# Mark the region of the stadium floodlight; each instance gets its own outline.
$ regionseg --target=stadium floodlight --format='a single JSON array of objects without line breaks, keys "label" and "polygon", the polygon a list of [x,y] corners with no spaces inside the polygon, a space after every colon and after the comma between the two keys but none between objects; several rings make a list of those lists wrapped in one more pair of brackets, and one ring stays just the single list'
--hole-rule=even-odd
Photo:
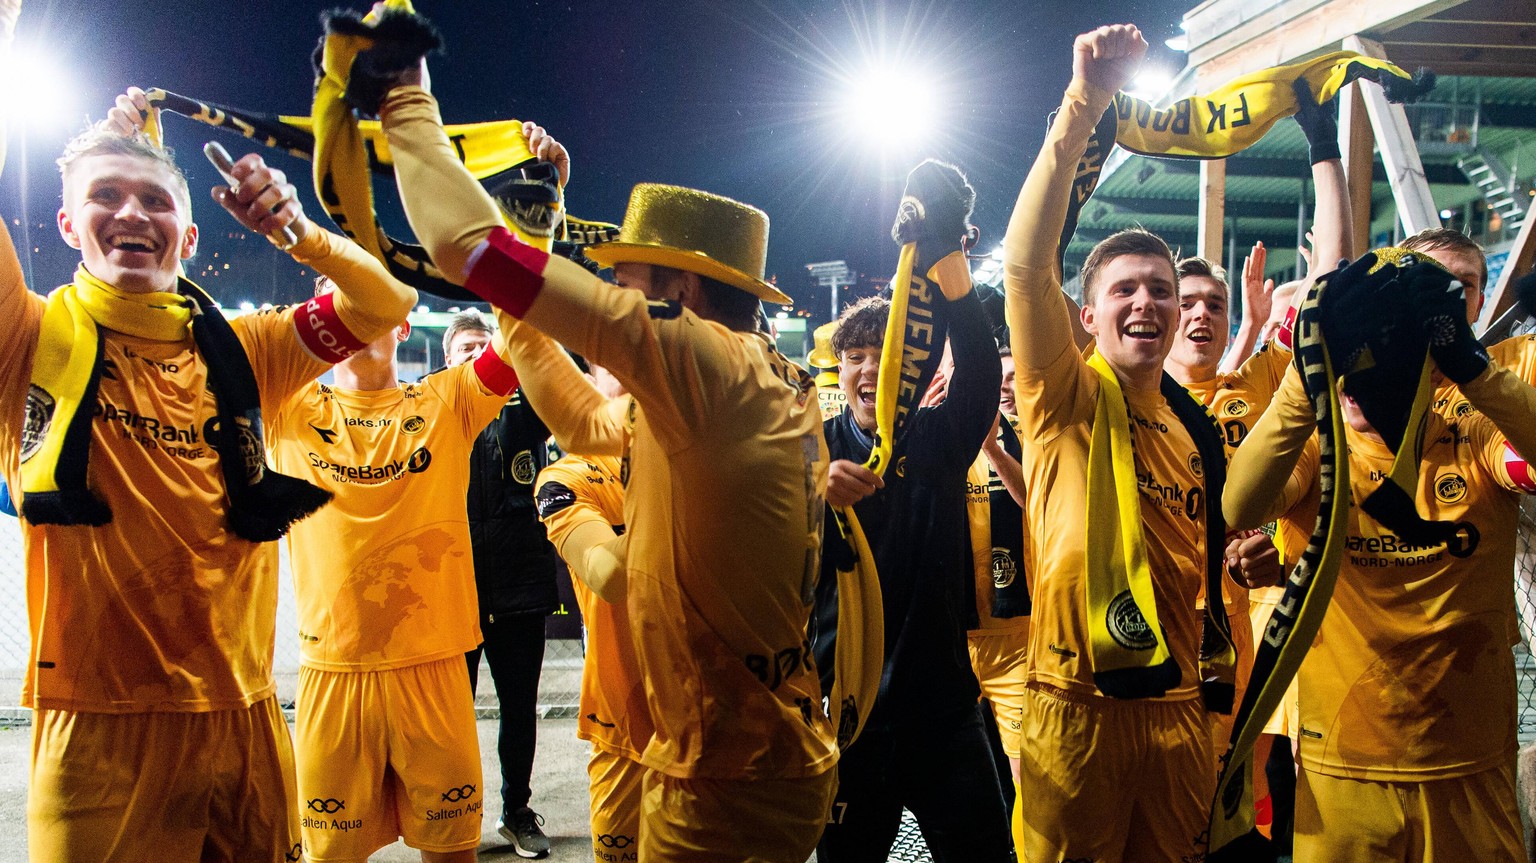
[{"label": "stadium floodlight", "polygon": [[919,66],[896,62],[879,61],[872,63],[846,80],[841,105],[846,124],[846,134],[880,152],[891,153],[923,146],[941,121],[939,91],[934,76]]},{"label": "stadium floodlight", "polygon": [[1132,86],[1125,91],[1130,96],[1150,102],[1154,102],[1172,87],[1174,80],[1174,76],[1165,70],[1155,69],[1145,69],[1132,80]]},{"label": "stadium floodlight", "polygon": [[42,129],[56,129],[76,123],[74,89],[66,67],[60,64],[55,55],[34,44],[17,43],[5,55],[0,57],[0,72],[6,81],[13,82],[4,111],[7,121],[18,127]]}]

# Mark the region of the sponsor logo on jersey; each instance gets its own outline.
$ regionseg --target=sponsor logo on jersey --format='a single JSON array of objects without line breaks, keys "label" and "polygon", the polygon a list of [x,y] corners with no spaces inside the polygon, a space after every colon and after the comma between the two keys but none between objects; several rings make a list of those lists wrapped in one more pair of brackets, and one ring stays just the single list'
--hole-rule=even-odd
[{"label": "sponsor logo on jersey", "polygon": [[407,469],[412,473],[420,473],[428,469],[430,465],[432,456],[429,450],[425,447],[421,447],[412,453],[407,462]]},{"label": "sponsor logo on jersey", "polygon": [[344,809],[345,805],[344,801],[332,798],[315,798],[307,801],[307,807],[312,811],[325,814],[333,814]]},{"label": "sponsor logo on jersey", "polygon": [[1440,476],[1435,483],[1435,497],[1443,503],[1454,504],[1464,499],[1467,493],[1468,488],[1466,480],[1459,474],[1451,473]]},{"label": "sponsor logo on jersey", "polygon": [[375,428],[385,428],[392,424],[393,420],[389,418],[379,418],[345,417],[344,422],[345,426],[350,427]]},{"label": "sponsor logo on jersey", "polygon": [[[114,422],[120,424],[125,431],[131,431],[148,438],[163,442],[190,445],[199,444],[208,431],[208,424],[204,428],[202,435],[192,426],[179,427],[157,418],[143,415],[126,408],[122,408],[107,402],[100,402],[95,409],[95,416],[105,422]],[[31,400],[32,394],[30,390],[27,398]]]},{"label": "sponsor logo on jersey", "polygon": [[450,788],[441,793],[441,800],[448,803],[461,803],[465,805],[426,810],[426,820],[431,821],[449,820],[480,812],[481,802],[477,799],[476,786],[469,784],[460,786]]},{"label": "sponsor logo on jersey", "polygon": [[413,435],[417,434],[424,430],[427,426],[425,419],[419,415],[411,415],[403,420],[401,424],[401,428],[405,433]]},{"label": "sponsor logo on jersey", "polygon": [[1109,633],[1115,642],[1123,648],[1130,650],[1148,650],[1155,647],[1156,640],[1145,618],[1136,603],[1129,589],[1118,594],[1109,604],[1106,614],[1106,622]]},{"label": "sponsor logo on jersey", "polygon": [[1234,448],[1241,444],[1249,431],[1246,425],[1242,420],[1232,419],[1221,423],[1226,443],[1229,448]]},{"label": "sponsor logo on jersey", "polygon": [[313,468],[323,471],[330,471],[332,479],[338,482],[365,484],[378,484],[400,479],[408,472],[419,473],[427,469],[431,460],[431,453],[424,447],[417,450],[406,460],[394,460],[379,464],[348,465],[330,461],[314,452],[306,454]]}]

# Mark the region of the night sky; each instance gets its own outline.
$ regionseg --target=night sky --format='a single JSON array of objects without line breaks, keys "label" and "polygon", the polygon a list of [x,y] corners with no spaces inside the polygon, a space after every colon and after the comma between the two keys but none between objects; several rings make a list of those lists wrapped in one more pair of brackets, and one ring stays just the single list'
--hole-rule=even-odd
[{"label": "night sky", "polygon": [[[999,242],[1011,205],[1070,74],[1071,37],[1100,24],[1128,20],[1141,26],[1153,46],[1153,65],[1176,72],[1184,57],[1163,47],[1194,0],[1139,0],[1114,4],[964,0],[900,3],[741,0],[737,2],[449,2],[418,0],[417,9],[435,21],[445,37],[448,52],[431,60],[433,84],[448,123],[516,117],[541,122],[573,151],[573,177],[566,196],[571,213],[618,222],[634,182],[655,181],[698,187],[758,205],[772,218],[768,269],[786,290],[823,316],[825,300],[810,295],[804,263],[841,258],[875,278],[893,268],[897,250],[887,233],[906,171],[925,155],[960,163],[976,186],[983,250]],[[26,0],[17,43],[43,45],[67,82],[69,121],[13,132],[0,192],[0,209],[20,251],[24,174],[34,287],[45,288],[66,280],[78,259],[53,228],[60,188],[53,161],[71,133],[104,114],[115,94],[134,83],[259,112],[308,114],[312,77],[308,59],[320,32],[319,11],[334,4],[299,2],[77,2]],[[206,197],[217,177],[198,152],[203,141],[218,137],[237,157],[251,148],[239,139],[172,115],[167,134],[189,176],[204,244],[188,271],[225,302],[293,302],[309,289],[299,268],[255,238],[238,240],[239,226]],[[866,140],[880,133],[849,134],[836,82],[882,52],[891,62],[928,67],[941,91],[945,120],[922,149],[894,145],[883,155]],[[380,187],[380,209],[392,234],[407,231],[392,196]],[[271,152],[268,161],[307,178],[308,164]],[[309,215],[326,224],[306,179],[298,183]]]}]

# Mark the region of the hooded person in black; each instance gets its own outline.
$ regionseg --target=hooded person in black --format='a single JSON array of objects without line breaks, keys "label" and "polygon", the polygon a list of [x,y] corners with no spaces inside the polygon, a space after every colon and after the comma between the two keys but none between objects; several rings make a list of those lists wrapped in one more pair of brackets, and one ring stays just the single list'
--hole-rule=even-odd
[{"label": "hooded person in black", "polygon": [[[852,502],[873,553],[884,598],[885,658],[879,692],[862,736],[841,755],[837,797],[817,854],[822,863],[886,860],[904,806],[913,812],[936,860],[1005,861],[1010,857],[1007,817],[978,702],[980,692],[967,651],[967,630],[977,623],[966,497],[967,473],[997,415],[1002,366],[981,304],[973,291],[946,306],[954,367],[944,402],[912,412],[882,480],[861,466],[871,451],[877,374],[889,304],[883,297],[863,301],[846,311],[832,342],[849,407],[823,425],[830,455],[828,501],[835,506]],[[830,691],[837,626],[837,578],[827,553],[817,591],[811,634],[825,693]],[[829,511],[826,535],[831,543],[838,530]]]}]

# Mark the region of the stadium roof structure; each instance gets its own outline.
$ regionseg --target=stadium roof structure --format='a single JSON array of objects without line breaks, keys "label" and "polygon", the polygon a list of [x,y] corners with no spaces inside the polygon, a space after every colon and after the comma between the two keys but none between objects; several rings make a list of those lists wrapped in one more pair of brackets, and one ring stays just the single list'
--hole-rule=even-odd
[{"label": "stadium roof structure", "polygon": [[[1216,87],[1241,74],[1306,59],[1343,48],[1385,58],[1409,70],[1424,66],[1440,75],[1436,88],[1420,105],[1388,105],[1375,85],[1353,85],[1340,96],[1340,137],[1351,188],[1357,246],[1363,248],[1442,224],[1442,214],[1466,230],[1475,224],[1494,239],[1513,238],[1508,260],[1481,323],[1485,327],[1513,301],[1504,286],[1531,267],[1533,219],[1527,218],[1536,168],[1536,2],[1519,0],[1208,0],[1184,16],[1189,63],[1159,102],[1163,104]],[[1108,161],[1098,189],[1084,209],[1066,260],[1079,263],[1094,243],[1116,230],[1138,224],[1154,231],[1184,252],[1239,266],[1251,243],[1261,239],[1270,250],[1268,272],[1278,279],[1288,278],[1296,263],[1296,248],[1310,222],[1312,205],[1306,143],[1297,125],[1281,122],[1255,146],[1227,160],[1198,161],[1149,158],[1118,151]]]}]

